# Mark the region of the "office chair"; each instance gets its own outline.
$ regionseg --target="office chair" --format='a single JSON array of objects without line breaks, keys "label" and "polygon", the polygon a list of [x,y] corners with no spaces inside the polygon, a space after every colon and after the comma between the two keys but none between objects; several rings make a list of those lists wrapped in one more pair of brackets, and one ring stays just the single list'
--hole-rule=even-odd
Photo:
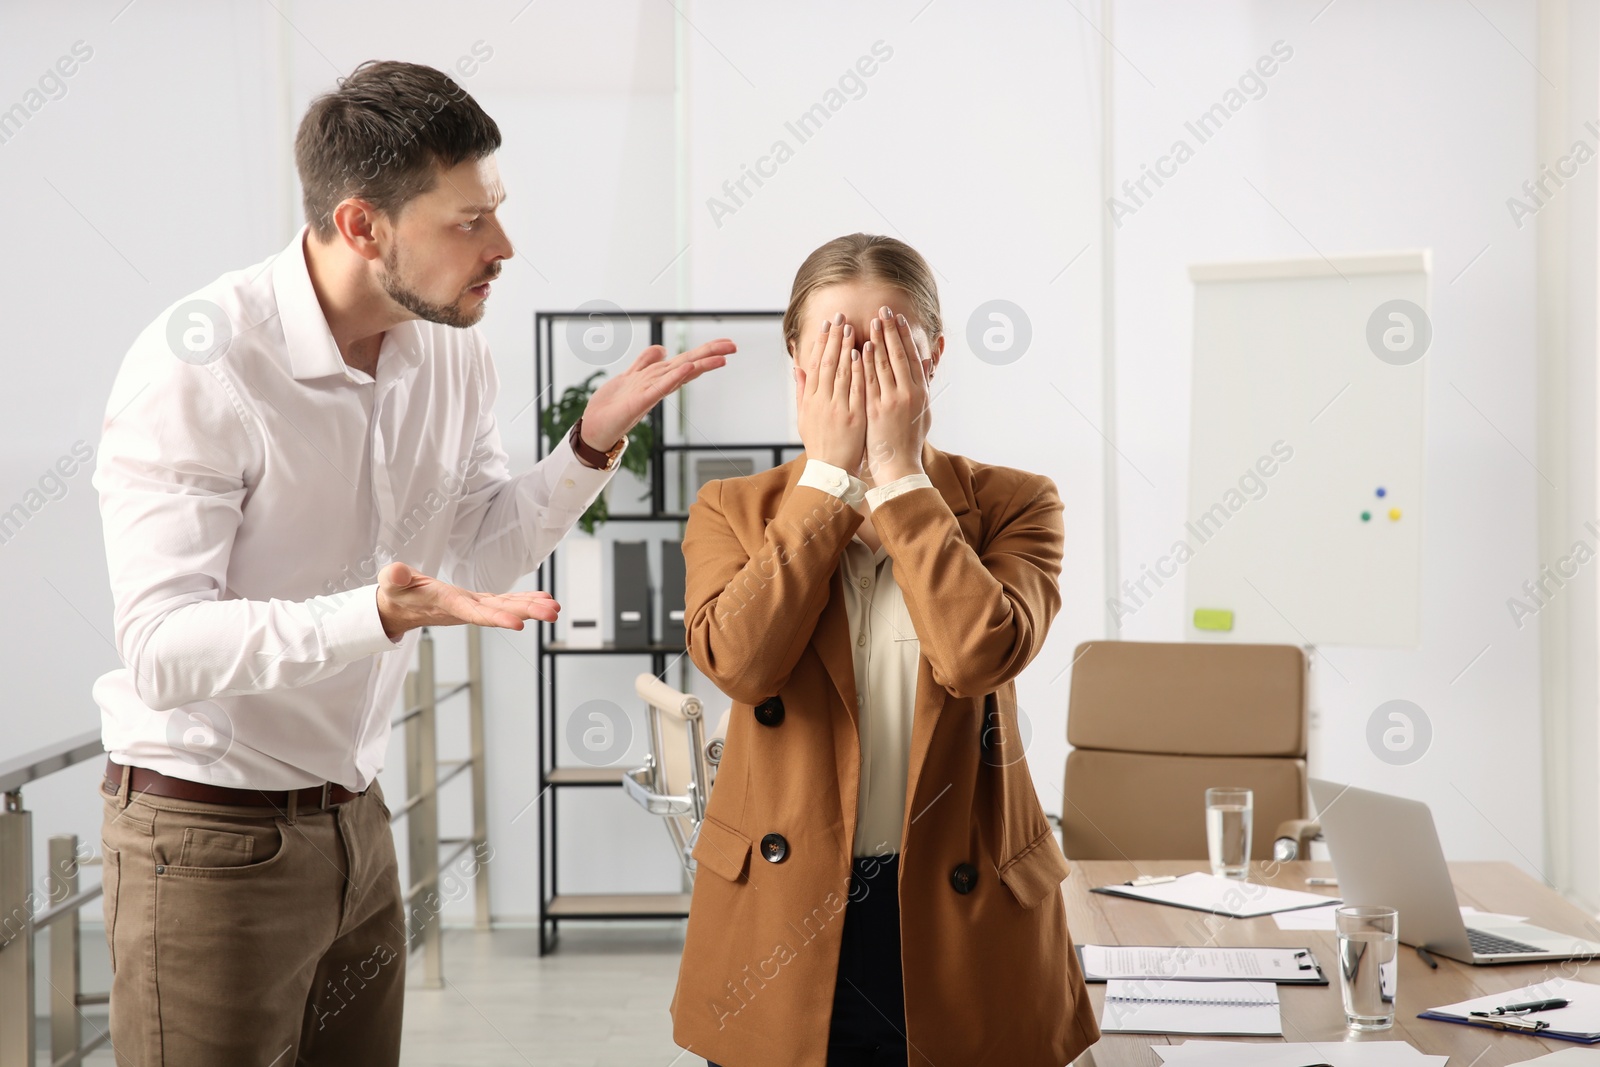
[{"label": "office chair", "polygon": [[1253,790],[1252,859],[1305,859],[1320,829],[1310,820],[1306,768],[1306,655],[1299,646],[1169,642],[1085,641],[1075,651],[1068,710],[1068,741],[1073,747],[1066,760],[1061,823],[1063,852],[1071,859],[1208,859],[1205,819],[1205,790],[1209,787],[1241,787]]},{"label": "office chair", "polygon": [[646,811],[663,818],[686,871],[692,879],[696,866],[692,853],[721,756],[728,715],[724,712],[713,737],[706,739],[704,707],[699,697],[677,691],[649,673],[640,673],[634,682],[637,695],[645,701],[650,751],[643,766],[624,772],[622,783],[627,794]]}]

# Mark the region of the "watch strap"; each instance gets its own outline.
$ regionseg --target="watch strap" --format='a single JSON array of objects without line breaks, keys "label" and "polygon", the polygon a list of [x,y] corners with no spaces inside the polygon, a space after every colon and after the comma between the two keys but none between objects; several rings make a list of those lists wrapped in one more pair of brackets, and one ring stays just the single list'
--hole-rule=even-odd
[{"label": "watch strap", "polygon": [[590,446],[583,440],[581,432],[582,422],[581,416],[574,424],[569,434],[569,442],[574,452],[581,461],[592,468],[604,470],[609,469],[626,444],[626,437],[622,438],[609,451],[602,451]]}]

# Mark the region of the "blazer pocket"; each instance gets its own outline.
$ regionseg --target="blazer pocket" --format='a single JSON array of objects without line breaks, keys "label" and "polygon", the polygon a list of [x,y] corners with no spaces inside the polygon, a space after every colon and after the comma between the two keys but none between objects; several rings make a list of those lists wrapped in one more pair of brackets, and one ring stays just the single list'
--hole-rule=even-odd
[{"label": "blazer pocket", "polygon": [[751,848],[751,840],[736,830],[706,815],[702,820],[695,845],[691,853],[699,868],[707,869],[729,881],[737,881],[745,875]]},{"label": "blazer pocket", "polygon": [[1056,841],[1053,830],[1047,831],[1000,867],[1000,878],[1024,908],[1034,908],[1052,892],[1059,892],[1060,883],[1071,873],[1071,868]]}]

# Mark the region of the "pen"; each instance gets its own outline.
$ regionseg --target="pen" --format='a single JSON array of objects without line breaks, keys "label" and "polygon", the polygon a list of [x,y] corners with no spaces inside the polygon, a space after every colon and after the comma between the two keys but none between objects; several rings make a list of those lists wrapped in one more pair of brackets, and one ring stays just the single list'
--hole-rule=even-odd
[{"label": "pen", "polygon": [[1178,877],[1169,875],[1165,876],[1155,876],[1140,876],[1123,884],[1130,886],[1139,887],[1176,881]]},{"label": "pen", "polygon": [[1563,998],[1554,998],[1545,1000],[1509,1005],[1495,1008],[1491,1011],[1485,1012],[1470,1012],[1476,1016],[1503,1015],[1519,1013],[1535,1012],[1558,1009],[1568,1006],[1570,1000]]},{"label": "pen", "polygon": [[1437,962],[1425,947],[1418,945],[1416,949],[1418,956],[1432,969],[1437,970],[1438,966]]},{"label": "pen", "polygon": [[1323,877],[1307,877],[1304,883],[1310,886],[1337,886],[1338,882],[1337,878]]}]

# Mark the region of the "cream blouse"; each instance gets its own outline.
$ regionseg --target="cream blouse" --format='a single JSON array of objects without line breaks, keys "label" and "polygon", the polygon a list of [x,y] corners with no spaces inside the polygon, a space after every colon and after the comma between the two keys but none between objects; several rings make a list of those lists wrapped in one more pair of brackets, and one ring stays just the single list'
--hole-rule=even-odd
[{"label": "cream blouse", "polygon": [[[878,856],[900,852],[904,824],[909,755],[921,647],[885,546],[873,551],[857,534],[845,545],[840,561],[851,638],[862,758],[854,853],[855,857]],[[809,458],[799,484],[813,485],[853,503],[863,498],[873,508],[901,493],[933,486],[926,474],[916,474],[870,489],[838,467]]]}]

